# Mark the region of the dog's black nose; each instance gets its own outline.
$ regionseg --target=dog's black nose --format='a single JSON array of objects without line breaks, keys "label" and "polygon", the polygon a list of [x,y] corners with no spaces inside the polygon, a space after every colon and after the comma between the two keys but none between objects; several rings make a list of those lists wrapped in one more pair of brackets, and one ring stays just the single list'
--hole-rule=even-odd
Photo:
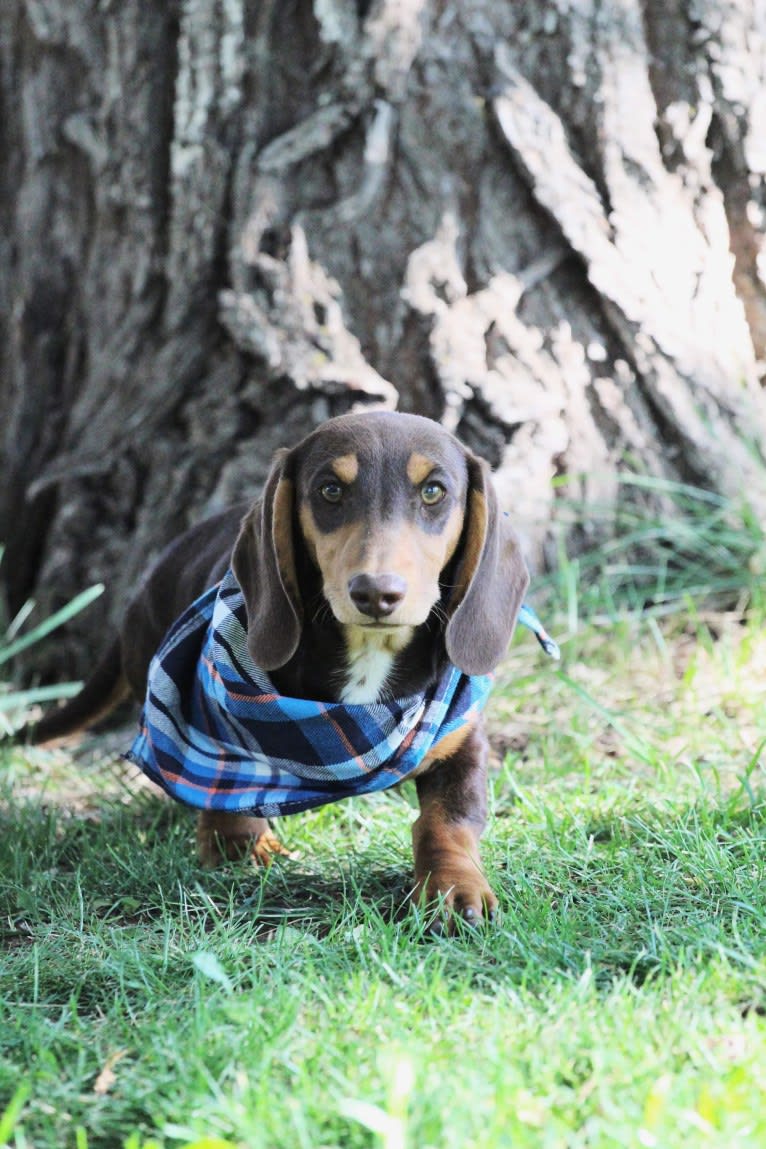
[{"label": "dog's black nose", "polygon": [[377,619],[390,615],[404,598],[407,590],[407,583],[403,578],[395,574],[385,573],[376,576],[363,573],[353,576],[348,583],[348,588],[351,599],[360,612]]}]

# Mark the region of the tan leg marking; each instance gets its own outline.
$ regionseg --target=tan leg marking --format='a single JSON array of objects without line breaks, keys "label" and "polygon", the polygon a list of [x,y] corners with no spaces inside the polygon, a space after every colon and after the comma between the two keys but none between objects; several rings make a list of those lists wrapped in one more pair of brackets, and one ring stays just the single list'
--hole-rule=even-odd
[{"label": "tan leg marking", "polygon": [[[456,916],[460,916],[470,924],[478,924],[483,918],[490,919],[494,916],[498,902],[484,875],[479,855],[478,843],[481,830],[468,821],[454,822],[448,820],[443,810],[435,804],[421,814],[412,827],[416,885],[413,897],[429,912],[436,914],[431,928],[451,930]],[[441,911],[446,915],[446,922],[438,916]]]},{"label": "tan leg marking", "polygon": [[498,902],[484,875],[479,853],[479,841],[485,826],[487,813],[486,772],[487,745],[480,720],[441,740],[433,749],[434,760],[428,770],[416,779],[421,814],[412,827],[416,885],[414,895],[429,915],[431,930],[440,932],[454,928],[454,920],[461,916],[469,925],[493,919]]}]

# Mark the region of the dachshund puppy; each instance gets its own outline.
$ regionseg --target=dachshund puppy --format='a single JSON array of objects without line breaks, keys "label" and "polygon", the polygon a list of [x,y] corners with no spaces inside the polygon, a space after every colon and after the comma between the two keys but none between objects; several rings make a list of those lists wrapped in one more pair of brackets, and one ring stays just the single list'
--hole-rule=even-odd
[{"label": "dachshund puppy", "polygon": [[245,854],[262,863],[282,850],[266,819],[415,778],[421,812],[413,827],[416,896],[470,922],[493,918],[497,902],[483,872],[477,846],[486,821],[486,743],[480,719],[492,672],[506,652],[529,580],[518,541],[498,505],[487,466],[440,426],[423,417],[378,411],[330,419],[293,448],[276,454],[262,497],[250,507],[238,506],[193,528],[165,549],[129,605],[120,634],[76,699],[43,718],[33,733],[37,743],[61,737],[90,724],[130,691],[144,703],[141,728],[129,757],[172,796],[198,809],[198,849],[204,864]]}]

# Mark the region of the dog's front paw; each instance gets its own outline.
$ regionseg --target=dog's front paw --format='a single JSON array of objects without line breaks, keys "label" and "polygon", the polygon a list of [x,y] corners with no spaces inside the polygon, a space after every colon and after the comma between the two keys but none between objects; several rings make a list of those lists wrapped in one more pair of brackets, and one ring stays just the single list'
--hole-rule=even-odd
[{"label": "dog's front paw", "polygon": [[478,847],[478,839],[483,823],[450,821],[439,808],[421,816],[412,826],[416,883],[412,900],[426,913],[430,928],[433,933],[452,932],[458,919],[472,926],[495,920],[498,902],[483,872]]},{"label": "dog's front paw", "polygon": [[460,919],[468,925],[477,926],[483,922],[494,922],[497,913],[498,901],[483,873],[473,868],[457,872],[452,868],[446,872],[431,873],[418,881],[413,894],[413,901],[426,913],[430,932],[440,935],[453,932],[456,920]]},{"label": "dog's front paw", "polygon": [[204,811],[198,816],[197,831],[197,849],[200,863],[207,868],[212,868],[227,861],[250,859],[255,865],[268,867],[276,856],[292,856],[272,831],[265,819],[251,816]]},{"label": "dog's front paw", "polygon": [[288,849],[284,845],[269,828],[250,843],[250,857],[256,865],[268,867],[277,856],[293,858],[297,855]]}]

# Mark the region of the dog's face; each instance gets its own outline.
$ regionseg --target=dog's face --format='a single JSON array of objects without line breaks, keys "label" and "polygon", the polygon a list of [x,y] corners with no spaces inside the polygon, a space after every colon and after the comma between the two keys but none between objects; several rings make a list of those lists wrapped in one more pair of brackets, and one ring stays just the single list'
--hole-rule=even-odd
[{"label": "dog's face", "polygon": [[310,437],[295,460],[296,503],[301,534],[309,553],[321,574],[324,594],[338,623],[374,629],[411,628],[423,623],[440,597],[440,575],[456,551],[463,528],[468,480],[466,453],[438,424],[414,417],[382,415],[340,418]]},{"label": "dog's face", "polygon": [[[528,579],[516,537],[498,508],[487,468],[440,425],[422,417],[388,412],[374,412],[329,420],[291,450],[278,453],[262,498],[245,519],[233,556],[233,570],[244,592],[248,613],[248,644],[255,660],[266,671],[284,665],[296,650],[304,622],[302,592],[297,572],[296,547],[303,547],[319,573],[323,594],[339,625],[407,636],[437,608],[444,628],[447,651],[453,662],[468,673],[483,673],[495,666],[509,642]],[[443,584],[444,571],[454,558],[450,587]]]}]

